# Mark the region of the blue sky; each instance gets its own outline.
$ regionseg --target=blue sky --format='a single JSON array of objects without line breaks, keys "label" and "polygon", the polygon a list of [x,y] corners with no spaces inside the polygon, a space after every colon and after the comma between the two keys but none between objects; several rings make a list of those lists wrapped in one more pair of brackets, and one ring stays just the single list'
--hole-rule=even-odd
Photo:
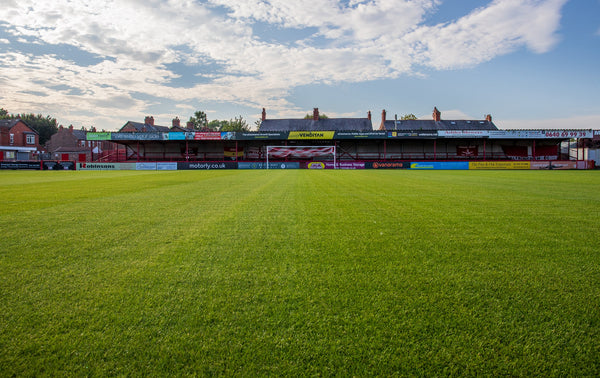
[{"label": "blue sky", "polygon": [[364,117],[371,109],[375,129],[379,125],[381,110],[386,109],[389,118],[409,113],[428,119],[435,105],[446,119],[480,119],[491,113],[498,128],[600,128],[600,0],[504,0],[486,1],[464,0],[243,0],[70,0],[3,0],[0,10],[0,106],[13,113],[30,112],[54,115],[60,123],[116,131],[129,120],[142,121],[146,115],[153,115],[157,124],[168,126],[176,115],[185,122],[195,110],[206,110],[209,119],[229,119],[241,114],[252,126],[264,108],[268,118],[301,117],[316,107],[331,117]]}]

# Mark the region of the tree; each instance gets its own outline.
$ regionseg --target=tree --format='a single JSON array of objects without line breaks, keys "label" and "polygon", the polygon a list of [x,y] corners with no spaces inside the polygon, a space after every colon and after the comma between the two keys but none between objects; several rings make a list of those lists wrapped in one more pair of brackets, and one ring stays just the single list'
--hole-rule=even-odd
[{"label": "tree", "polygon": [[[328,119],[328,116],[324,114],[319,114],[319,119]],[[311,114],[306,114],[304,118],[305,119],[313,119],[313,115]]]},{"label": "tree", "polygon": [[197,130],[200,130],[205,129],[208,127],[208,123],[206,113],[203,111],[197,111],[193,114],[195,115],[191,117],[190,118],[188,122],[192,123],[192,127]]},{"label": "tree", "polygon": [[211,131],[221,131],[224,126],[229,122],[225,120],[213,120],[208,123],[207,129]]},{"label": "tree", "polygon": [[58,131],[58,124],[56,119],[48,115],[44,117],[42,114],[24,114],[20,115],[8,114],[7,110],[0,108],[0,119],[20,119],[39,134],[39,145],[43,145],[50,140],[50,137]]},{"label": "tree", "polygon": [[401,117],[401,120],[417,120],[417,118],[414,114],[410,113],[411,114],[406,114]]},{"label": "tree", "polygon": [[249,131],[249,128],[246,121],[245,121],[241,115],[238,117],[240,118],[236,117],[232,120],[226,121],[226,124],[222,125],[220,129],[218,130],[223,131],[230,131],[245,132]]}]

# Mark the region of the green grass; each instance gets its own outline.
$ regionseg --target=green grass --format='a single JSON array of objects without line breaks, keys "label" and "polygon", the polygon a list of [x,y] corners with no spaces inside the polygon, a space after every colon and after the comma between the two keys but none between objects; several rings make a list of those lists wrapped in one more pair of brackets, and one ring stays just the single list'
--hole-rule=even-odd
[{"label": "green grass", "polygon": [[304,171],[54,172],[0,172],[0,376],[76,375],[102,376],[111,375],[156,376],[206,375],[445,376],[449,375],[600,376],[600,172],[470,171]]}]

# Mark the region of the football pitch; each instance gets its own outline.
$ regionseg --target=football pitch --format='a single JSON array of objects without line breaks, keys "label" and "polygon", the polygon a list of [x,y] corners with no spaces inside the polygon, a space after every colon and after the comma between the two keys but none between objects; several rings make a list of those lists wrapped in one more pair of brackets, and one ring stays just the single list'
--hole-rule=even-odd
[{"label": "football pitch", "polygon": [[445,376],[449,375],[532,376],[600,376],[600,171],[309,171],[231,171],[117,172],[0,172],[0,376],[180,376],[184,375],[287,376]]}]

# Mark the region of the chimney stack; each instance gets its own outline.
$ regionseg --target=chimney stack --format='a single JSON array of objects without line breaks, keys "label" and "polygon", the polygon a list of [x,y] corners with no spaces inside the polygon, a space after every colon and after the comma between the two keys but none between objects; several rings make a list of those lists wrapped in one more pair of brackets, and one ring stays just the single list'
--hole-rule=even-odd
[{"label": "chimney stack", "polygon": [[368,117],[368,119],[370,122],[372,117],[371,116],[371,111],[368,111],[367,115]]},{"label": "chimney stack", "polygon": [[319,119],[319,110],[318,108],[314,108],[313,111],[313,119],[314,121],[318,121]]},{"label": "chimney stack", "polygon": [[186,125],[187,128],[189,129],[193,129],[194,127],[194,126],[193,122],[189,121],[188,121]]},{"label": "chimney stack", "polygon": [[492,117],[489,113],[487,116],[486,114],[485,120],[489,122],[492,122]]},{"label": "chimney stack", "polygon": [[70,125],[69,127],[69,131],[72,132],[73,130],[73,125]]},{"label": "chimney stack", "polygon": [[154,120],[153,116],[147,116],[146,118],[145,116],[145,121],[144,123],[149,125],[154,126]]},{"label": "chimney stack", "polygon": [[266,112],[265,108],[262,108],[262,121],[265,121],[266,119]]},{"label": "chimney stack", "polygon": [[175,127],[180,127],[180,119],[177,117],[175,117],[172,121],[172,126]]},{"label": "chimney stack", "polygon": [[381,123],[379,129],[380,130],[386,130],[385,126],[386,118],[386,113],[385,109],[383,109],[381,115]]},{"label": "chimney stack", "polygon": [[433,119],[435,122],[439,122],[441,119],[441,112],[436,108],[438,107],[434,107],[433,114]]}]

